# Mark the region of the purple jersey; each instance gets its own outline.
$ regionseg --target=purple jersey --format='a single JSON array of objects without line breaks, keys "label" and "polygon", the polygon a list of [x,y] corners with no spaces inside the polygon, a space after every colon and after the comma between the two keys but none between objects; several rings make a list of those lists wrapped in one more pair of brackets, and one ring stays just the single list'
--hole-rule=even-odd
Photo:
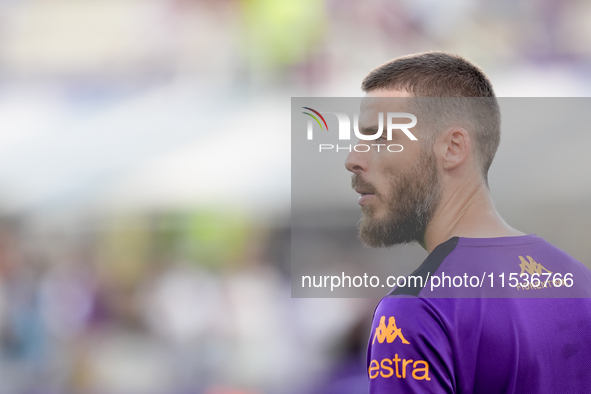
[{"label": "purple jersey", "polygon": [[453,238],[435,248],[419,268],[409,276],[416,279],[412,286],[398,287],[380,301],[375,311],[367,356],[370,393],[418,392],[426,393],[524,393],[591,392],[591,271],[569,255],[534,234],[516,237],[488,238]]}]

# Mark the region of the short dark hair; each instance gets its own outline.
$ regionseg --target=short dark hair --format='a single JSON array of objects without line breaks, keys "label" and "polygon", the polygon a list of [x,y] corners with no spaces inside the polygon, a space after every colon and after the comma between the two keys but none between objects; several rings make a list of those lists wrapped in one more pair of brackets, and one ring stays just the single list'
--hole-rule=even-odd
[{"label": "short dark hair", "polygon": [[[442,52],[427,52],[396,58],[372,70],[362,82],[362,89],[366,92],[377,90],[404,90],[416,97],[437,97],[437,105],[428,105],[428,110],[422,108],[432,124],[440,125],[461,119],[469,123],[474,133],[476,154],[481,166],[482,173],[486,182],[489,169],[500,142],[500,109],[492,85],[486,75],[475,65],[459,56]],[[431,142],[437,134],[433,133]]]}]

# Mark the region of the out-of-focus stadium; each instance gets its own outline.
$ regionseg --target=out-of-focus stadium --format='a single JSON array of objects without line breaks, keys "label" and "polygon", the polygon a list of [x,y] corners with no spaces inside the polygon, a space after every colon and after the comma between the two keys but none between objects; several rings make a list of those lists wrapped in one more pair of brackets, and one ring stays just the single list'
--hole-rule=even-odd
[{"label": "out-of-focus stadium", "polygon": [[[377,300],[290,298],[290,96],[360,96],[360,80],[375,66],[400,55],[431,50],[453,51],[474,61],[490,76],[498,96],[588,96],[591,92],[591,4],[581,0],[570,1],[298,0],[4,0],[0,8],[0,393],[217,394],[276,393],[366,393],[364,358],[371,316]],[[514,226],[542,235],[587,264],[591,261],[589,160],[574,164],[563,185],[545,184],[554,167],[542,156],[528,178],[505,182],[491,174],[491,188],[502,212]],[[579,133],[562,140],[562,153],[575,143],[583,150],[590,135]],[[507,137],[502,149],[519,165],[518,138]],[[513,189],[531,190],[534,196],[522,205],[511,205]]]}]

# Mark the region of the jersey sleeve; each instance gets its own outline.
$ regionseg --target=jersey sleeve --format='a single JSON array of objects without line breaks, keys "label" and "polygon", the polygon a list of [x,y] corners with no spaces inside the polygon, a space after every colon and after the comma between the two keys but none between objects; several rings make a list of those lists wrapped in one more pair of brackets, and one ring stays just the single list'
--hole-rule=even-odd
[{"label": "jersey sleeve", "polygon": [[452,349],[448,335],[445,320],[426,299],[413,297],[396,296],[382,299],[375,311],[367,354],[367,369],[371,394],[394,393],[455,393]]}]

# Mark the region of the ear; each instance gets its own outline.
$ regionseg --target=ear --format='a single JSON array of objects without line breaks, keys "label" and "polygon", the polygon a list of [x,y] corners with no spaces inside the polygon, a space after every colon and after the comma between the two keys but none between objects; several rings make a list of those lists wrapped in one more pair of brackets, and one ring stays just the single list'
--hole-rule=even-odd
[{"label": "ear", "polygon": [[436,149],[441,161],[443,168],[449,170],[456,168],[467,160],[472,149],[472,145],[469,133],[463,127],[454,127],[444,132],[436,142]]}]

